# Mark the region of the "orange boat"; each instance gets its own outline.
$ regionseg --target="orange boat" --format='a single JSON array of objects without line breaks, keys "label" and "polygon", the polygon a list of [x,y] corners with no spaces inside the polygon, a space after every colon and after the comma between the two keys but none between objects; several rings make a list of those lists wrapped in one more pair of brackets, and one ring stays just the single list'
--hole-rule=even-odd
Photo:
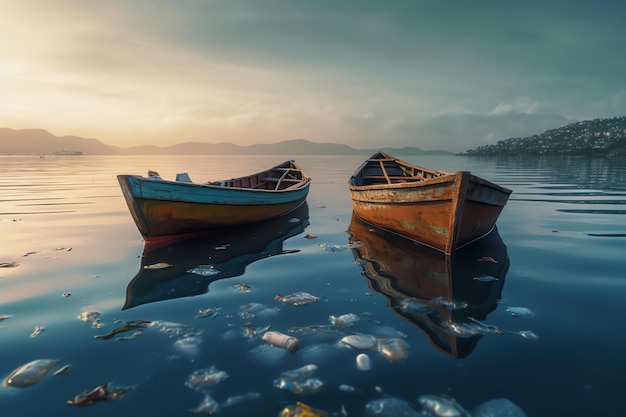
[{"label": "orange boat", "polygon": [[486,235],[494,228],[496,222],[512,191],[464,171],[453,173],[428,169],[410,164],[383,152],[378,152],[368,159],[354,172],[348,184],[352,200],[354,211],[363,221],[450,254],[459,248]]}]

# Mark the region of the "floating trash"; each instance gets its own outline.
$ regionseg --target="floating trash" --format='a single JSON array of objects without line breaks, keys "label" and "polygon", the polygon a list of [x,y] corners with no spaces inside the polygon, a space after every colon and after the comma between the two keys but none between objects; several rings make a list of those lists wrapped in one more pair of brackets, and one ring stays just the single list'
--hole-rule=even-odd
[{"label": "floating trash", "polygon": [[220,307],[211,307],[207,308],[198,310],[198,314],[195,316],[198,318],[212,318],[216,317],[221,309]]},{"label": "floating trash", "polygon": [[19,263],[15,262],[3,262],[1,263],[0,264],[0,268],[14,268],[19,266]]},{"label": "floating trash", "polygon": [[278,379],[274,380],[274,386],[277,388],[290,391],[296,394],[305,394],[319,391],[324,384],[321,380],[314,378],[310,378],[308,377],[318,369],[316,365],[312,364],[309,364],[302,367],[289,371],[283,372]]},{"label": "floating trash", "polygon": [[59,375],[63,374],[67,372],[71,366],[72,365],[66,364],[54,372],[53,375]]},{"label": "floating trash", "polygon": [[167,268],[172,266],[171,264],[164,262],[160,262],[153,264],[144,266],[143,269],[151,270],[162,269]]},{"label": "floating trash", "polygon": [[0,322],[2,322],[6,320],[7,320],[13,316],[11,315],[0,315]]},{"label": "floating trash", "polygon": [[442,308],[446,310],[456,310],[466,308],[468,307],[468,304],[460,301],[458,301],[444,297],[437,297],[431,300],[430,299],[430,304],[434,305],[435,307]]},{"label": "floating trash", "polygon": [[319,246],[325,250],[325,251],[332,252],[342,252],[346,250],[347,250],[348,247],[344,245],[334,245],[320,244]]},{"label": "floating trash", "polygon": [[330,321],[333,326],[343,328],[348,327],[352,327],[355,323],[359,321],[359,317],[356,314],[350,313],[342,315],[336,316],[331,315],[329,318]]},{"label": "floating trash", "polygon": [[510,312],[513,317],[534,317],[535,315],[529,308],[523,307],[509,307],[505,309],[507,310],[505,311]]},{"label": "floating trash", "polygon": [[291,218],[287,221],[290,223],[297,223],[301,222],[301,219],[296,217],[292,218]]},{"label": "floating trash", "polygon": [[283,302],[284,303],[292,305],[299,306],[310,304],[315,302],[319,300],[319,297],[314,296],[306,292],[296,292],[286,296],[276,295],[275,299]]},{"label": "floating trash", "polygon": [[176,340],[174,343],[174,348],[189,357],[193,358],[197,357],[200,351],[200,346],[203,342],[201,338],[197,336],[189,336]]},{"label": "floating trash", "polygon": [[371,335],[365,334],[355,334],[343,337],[339,342],[343,344],[352,348],[364,350],[372,350],[376,348],[378,341],[376,337]]},{"label": "floating trash", "polygon": [[230,288],[234,289],[237,292],[248,292],[252,291],[252,287],[250,285],[243,283],[237,283],[239,284],[232,285]]},{"label": "floating trash", "polygon": [[63,297],[68,297],[72,295],[72,294],[68,292],[65,292],[63,293],[62,294]]},{"label": "floating trash", "polygon": [[186,271],[189,273],[202,276],[211,276],[216,275],[222,273],[212,265],[199,265],[195,267],[188,270]]},{"label": "floating trash", "polygon": [[368,402],[365,407],[366,415],[370,416],[391,417],[425,417],[424,415],[416,410],[412,404],[407,401],[398,398],[392,397]]},{"label": "floating trash", "polygon": [[221,371],[213,366],[210,368],[197,370],[192,373],[187,379],[185,383],[186,386],[193,389],[199,389],[204,388],[215,385],[228,377],[228,375],[225,371]]},{"label": "floating trash", "polygon": [[81,394],[75,396],[73,400],[68,400],[67,404],[80,407],[91,405],[100,401],[115,401],[119,399],[131,389],[129,388],[120,387],[118,388],[109,386],[109,382],[104,384],[100,385],[90,391],[85,391]]},{"label": "floating trash", "polygon": [[378,350],[381,354],[383,356],[391,362],[395,363],[403,361],[408,355],[408,348],[406,343],[404,340],[397,338],[392,338],[384,340],[378,342]]},{"label": "floating trash", "polygon": [[340,391],[347,392],[354,392],[357,390],[354,387],[347,384],[340,384],[338,388]]},{"label": "floating trash", "polygon": [[512,333],[520,336],[526,339],[531,340],[538,340],[539,338],[539,336],[530,330],[521,330],[523,331],[513,332]]},{"label": "floating trash", "polygon": [[309,239],[315,239],[319,237],[316,235],[310,234],[308,234],[304,236],[304,238]]},{"label": "floating trash", "polygon": [[494,258],[486,256],[487,257],[482,257],[477,259],[477,261],[481,262],[498,263]]},{"label": "floating trash", "polygon": [[416,313],[423,314],[428,314],[434,312],[435,310],[432,305],[429,301],[413,297],[405,298],[400,302],[400,307],[403,311]]},{"label": "floating trash", "polygon": [[45,330],[45,327],[43,326],[36,326],[30,336],[31,338],[35,338],[36,337],[40,334]]},{"label": "floating trash", "polygon": [[491,276],[487,275],[481,275],[483,276],[478,276],[473,278],[473,280],[481,282],[490,282],[496,281],[500,280],[496,277]]},{"label": "floating trash", "polygon": [[455,399],[447,397],[432,395],[422,395],[417,398],[417,401],[429,415],[441,417],[470,417],[469,412],[462,407]]},{"label": "floating trash", "polygon": [[247,337],[254,337],[267,332],[270,328],[271,326],[256,327],[252,326],[252,323],[245,323],[243,326],[243,335]]},{"label": "floating trash", "polygon": [[324,411],[313,408],[301,402],[297,402],[295,405],[293,404],[287,406],[280,412],[279,417],[329,417],[332,415]]},{"label": "floating trash", "polygon": [[106,340],[113,338],[115,335],[137,329],[147,327],[152,322],[146,321],[136,320],[138,321],[132,321],[127,323],[123,326],[119,327],[104,335],[98,335],[94,336],[95,339],[99,339]]},{"label": "floating trash", "polygon": [[527,417],[526,413],[518,406],[506,398],[498,398],[486,402],[476,407],[473,411],[473,416],[476,417]]},{"label": "floating trash", "polygon": [[199,413],[216,414],[220,412],[221,408],[218,402],[208,393],[206,393],[203,399],[199,405],[193,409],[189,410],[195,413]]},{"label": "floating trash", "polygon": [[447,325],[456,335],[463,337],[468,337],[476,335],[500,334],[504,333],[502,330],[495,326],[489,325],[484,324],[478,321],[468,317],[469,322],[448,322]]},{"label": "floating trash", "polygon": [[362,353],[356,356],[356,364],[358,369],[363,371],[367,371],[371,369],[371,362],[369,356],[366,354]]},{"label": "floating trash", "polygon": [[289,336],[279,332],[275,331],[267,331],[262,335],[262,340],[274,346],[280,347],[288,350],[292,352],[298,349],[299,343],[298,339],[292,336]]},{"label": "floating trash", "polygon": [[21,366],[11,373],[5,380],[3,385],[22,388],[31,386],[37,383],[52,369],[56,367],[60,364],[60,360],[42,359],[37,359]]},{"label": "floating trash", "polygon": [[77,318],[82,321],[87,322],[92,324],[92,327],[99,328],[103,327],[103,323],[100,323],[100,319],[101,313],[97,311],[95,311],[87,310],[78,315]]}]

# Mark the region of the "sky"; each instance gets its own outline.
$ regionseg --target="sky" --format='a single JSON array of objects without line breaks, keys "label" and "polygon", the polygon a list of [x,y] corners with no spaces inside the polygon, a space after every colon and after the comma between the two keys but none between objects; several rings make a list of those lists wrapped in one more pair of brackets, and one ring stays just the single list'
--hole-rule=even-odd
[{"label": "sky", "polygon": [[339,143],[359,148],[415,146],[427,150],[462,151],[512,137],[525,137],[577,121],[626,115],[626,2],[622,0],[448,0],[126,0],[0,0],[0,126],[15,129],[42,128],[57,136],[74,135],[98,139],[105,144],[126,147],[149,144],[163,146],[189,141],[238,144],[271,143],[300,138],[321,143]]}]

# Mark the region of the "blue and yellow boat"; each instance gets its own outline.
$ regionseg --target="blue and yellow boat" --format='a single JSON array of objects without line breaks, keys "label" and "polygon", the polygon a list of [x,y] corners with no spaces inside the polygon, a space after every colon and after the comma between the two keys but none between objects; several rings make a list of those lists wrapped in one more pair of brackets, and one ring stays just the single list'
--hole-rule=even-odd
[{"label": "blue and yellow boat", "polygon": [[305,202],[310,187],[311,179],[292,159],[269,169],[242,177],[204,183],[191,182],[188,173],[178,174],[175,181],[164,180],[155,171],[149,171],[147,176],[129,175],[118,175],[118,179],[131,214],[142,236],[146,239],[179,235],[210,230],[216,230],[269,220],[285,214],[297,208]]}]

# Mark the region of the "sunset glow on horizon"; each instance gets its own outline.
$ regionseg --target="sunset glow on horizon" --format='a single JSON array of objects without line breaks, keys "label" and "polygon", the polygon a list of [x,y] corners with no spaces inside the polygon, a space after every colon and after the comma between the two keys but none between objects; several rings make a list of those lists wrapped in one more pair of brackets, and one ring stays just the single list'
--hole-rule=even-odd
[{"label": "sunset glow on horizon", "polygon": [[15,129],[42,128],[57,136],[74,135],[100,139],[104,144],[125,147],[148,144],[163,146],[189,141],[246,145],[303,138],[311,141],[340,143],[359,148],[372,148],[380,144],[460,151],[511,137],[528,136],[580,120],[626,115],[626,58],[624,54],[626,5],[621,1],[575,2],[566,1],[509,3],[496,1],[439,3],[412,1],[289,2],[284,0],[223,2],[217,1],[112,1],[102,2],[25,0],[18,2],[1,0],[3,36],[0,42],[0,126]]}]

